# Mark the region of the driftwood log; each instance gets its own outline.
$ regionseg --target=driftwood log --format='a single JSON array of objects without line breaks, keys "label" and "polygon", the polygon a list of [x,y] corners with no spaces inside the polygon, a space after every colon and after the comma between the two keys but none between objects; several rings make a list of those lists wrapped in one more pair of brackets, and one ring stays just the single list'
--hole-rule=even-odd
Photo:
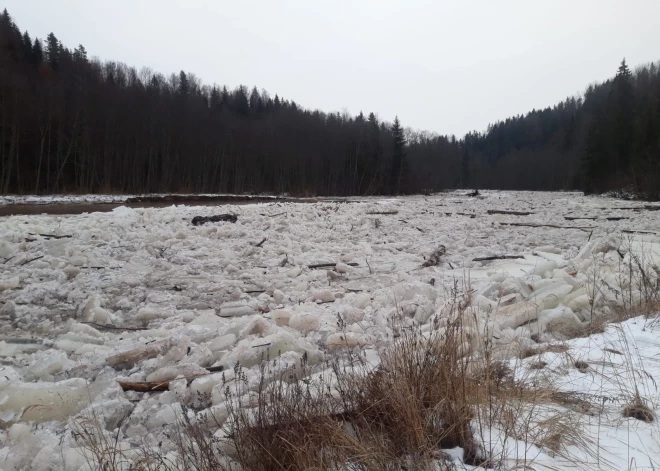
[{"label": "driftwood log", "polygon": [[491,210],[487,210],[488,215],[499,214],[508,215],[525,216],[530,215],[535,213],[531,212],[512,211],[506,210],[497,210],[493,209]]},{"label": "driftwood log", "polygon": [[72,235],[63,235],[47,234],[43,234],[29,233],[29,235],[36,236],[40,236],[47,239],[55,239],[72,238]]},{"label": "driftwood log", "polygon": [[[599,218],[595,217],[589,217],[583,216],[585,217],[571,216],[564,216],[564,219],[569,221],[576,220],[596,220]],[[604,217],[603,219],[610,221],[613,221],[626,220],[630,218],[626,217],[622,217],[616,216],[618,217]]]},{"label": "driftwood log", "polygon": [[207,222],[228,222],[235,223],[237,220],[237,216],[232,214],[220,214],[222,215],[206,216],[196,216],[192,219],[192,223],[195,227],[206,223]]},{"label": "driftwood log", "polygon": [[479,261],[477,262],[484,261],[498,260],[513,259],[520,259],[524,258],[523,256],[519,255],[498,255],[496,256],[480,257],[472,259],[472,261]]},{"label": "driftwood log", "polygon": [[118,381],[119,384],[123,391],[151,392],[162,391],[167,391],[169,388],[169,381],[159,382],[128,382]]},{"label": "driftwood log", "polygon": [[394,215],[398,214],[398,211],[396,210],[391,210],[387,211],[370,211],[365,214],[369,215]]},{"label": "driftwood log", "polygon": [[40,259],[44,258],[44,256],[43,255],[30,259],[26,260],[19,264],[19,266],[22,266]]},{"label": "driftwood log", "polygon": [[644,211],[642,210],[651,211],[660,211],[660,205],[643,205],[645,206],[625,207],[610,208],[604,207],[598,208],[596,209],[605,210],[623,210]]},{"label": "driftwood log", "polygon": [[113,330],[126,331],[133,331],[148,330],[144,327],[137,327],[117,326],[109,324],[101,324],[93,322],[80,322],[83,324],[89,325],[97,329]]},{"label": "driftwood log", "polygon": [[[329,268],[333,268],[336,267],[337,263],[320,263],[322,264],[318,264],[310,265],[307,267],[310,269]],[[347,263],[346,265],[354,267],[359,266],[359,264],[354,262],[350,262],[352,263]]]},{"label": "driftwood log", "polygon": [[509,223],[501,222],[498,224],[504,225],[524,227],[545,227],[561,229],[575,229],[585,231],[592,229],[594,227],[582,226],[561,226],[549,224],[543,224],[521,223]]},{"label": "driftwood log", "polygon": [[[119,384],[123,391],[149,392],[168,391],[171,380],[158,382],[132,382],[118,381]],[[224,366],[213,366],[205,368],[209,374],[224,371]],[[199,377],[205,376],[205,374],[200,375],[196,375],[192,377],[182,378],[189,381]],[[174,378],[177,379],[183,379],[181,378]]]},{"label": "driftwood log", "polygon": [[638,233],[645,234],[649,234],[654,235],[658,233],[650,231],[632,230],[622,230],[623,233],[627,233],[631,234]]}]

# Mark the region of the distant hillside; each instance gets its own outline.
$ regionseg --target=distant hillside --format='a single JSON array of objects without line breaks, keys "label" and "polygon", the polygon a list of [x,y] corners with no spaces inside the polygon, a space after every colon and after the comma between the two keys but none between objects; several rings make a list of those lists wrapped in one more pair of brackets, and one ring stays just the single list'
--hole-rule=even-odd
[{"label": "distant hillside", "polygon": [[582,188],[593,192],[632,186],[639,192],[657,193],[660,186],[660,78],[657,64],[650,64],[631,73],[623,62],[614,80],[588,87],[584,97],[570,98],[556,106],[495,123],[484,132],[469,133],[462,139],[403,129],[397,119],[393,124],[380,122],[374,113],[356,116],[305,109],[293,101],[245,86],[230,90],[223,86],[202,84],[193,74],[184,72],[167,76],[152,71],[89,58],[84,47],[66,48],[52,32],[43,42],[21,32],[5,9],[0,18],[0,193],[116,192],[288,192],[292,194],[344,195],[400,193],[461,187],[552,190]]}]

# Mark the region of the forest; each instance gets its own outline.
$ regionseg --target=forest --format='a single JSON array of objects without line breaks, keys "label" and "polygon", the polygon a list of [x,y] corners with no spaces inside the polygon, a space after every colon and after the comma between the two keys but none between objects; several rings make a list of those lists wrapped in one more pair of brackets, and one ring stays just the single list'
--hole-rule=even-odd
[{"label": "forest", "polygon": [[0,18],[0,193],[5,194],[191,192],[228,193],[287,193],[293,195],[361,195],[415,193],[457,188],[540,190],[583,190],[588,193],[624,190],[651,199],[660,193],[660,65],[654,62],[631,70],[623,59],[612,79],[588,86],[582,96],[571,97],[551,107],[496,122],[483,131],[471,132],[461,138],[404,128],[397,118],[394,123],[382,122],[374,112],[351,115],[307,109],[290,98],[243,85],[231,90],[224,86],[204,84],[192,73],[182,71],[168,76],[152,70],[89,57],[83,45],[70,49],[51,33],[43,40],[22,32],[5,9]]}]

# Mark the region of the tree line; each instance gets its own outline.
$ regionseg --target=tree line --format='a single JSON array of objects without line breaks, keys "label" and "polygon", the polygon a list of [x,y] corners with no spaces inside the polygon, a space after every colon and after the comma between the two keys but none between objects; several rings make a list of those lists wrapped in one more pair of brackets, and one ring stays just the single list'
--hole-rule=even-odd
[{"label": "tree line", "polygon": [[241,85],[229,91],[225,86],[203,84],[194,74],[183,71],[167,76],[146,68],[137,69],[121,63],[90,58],[82,45],[70,50],[52,33],[43,41],[20,30],[5,9],[0,18],[0,193],[114,192],[127,193],[160,192],[265,192],[301,195],[357,195],[407,193],[463,187],[552,190],[581,188],[596,192],[630,185],[646,193],[657,192],[660,179],[659,135],[660,117],[660,75],[655,63],[630,72],[624,62],[613,80],[589,87],[583,97],[573,97],[553,107],[497,122],[483,132],[471,132],[461,138],[405,129],[397,118],[392,124],[379,120],[375,113],[352,115],[306,109],[292,100]]}]

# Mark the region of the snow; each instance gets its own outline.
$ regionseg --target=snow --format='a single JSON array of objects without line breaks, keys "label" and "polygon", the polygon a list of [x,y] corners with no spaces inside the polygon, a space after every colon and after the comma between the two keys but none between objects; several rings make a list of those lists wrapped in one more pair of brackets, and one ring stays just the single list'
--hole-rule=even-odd
[{"label": "snow", "polygon": [[[397,198],[366,198],[310,203],[277,202],[235,205],[140,208],[117,207],[112,211],[65,216],[39,215],[0,217],[0,398],[0,466],[41,467],[56,454],[54,469],[78,469],[82,464],[70,434],[70,420],[89,410],[100,412],[109,431],[121,422],[122,441],[134,445],[144,438],[168,444],[167,430],[183,407],[193,407],[216,425],[227,419],[226,390],[239,391],[234,367],[241,366],[242,383],[253,394],[259,383],[259,365],[277,359],[280,375],[298,373],[304,360],[314,376],[323,368],[324,360],[357,348],[377,360],[377,351],[392,343],[394,321],[417,326],[426,334],[441,327],[454,308],[454,293],[470,293],[475,317],[468,329],[492,335],[491,342],[502,349],[560,339],[562,333],[607,312],[604,302],[620,306],[643,298],[643,289],[626,268],[640,260],[654,283],[658,275],[651,267],[660,263],[660,211],[634,211],[639,204],[572,193],[483,191],[481,198],[467,198],[460,192]],[[656,327],[638,319],[621,324],[616,331],[567,342],[572,355],[596,366],[599,378],[561,367],[555,378],[569,392],[616,395],[634,380],[648,397],[658,396],[653,385],[604,350],[613,344],[618,351],[624,338],[643,353],[645,371],[655,375],[660,351]],[[618,469],[626,455],[647,461],[657,447],[657,429],[623,418],[612,404],[606,414],[614,425],[585,426],[614,456],[591,468]],[[4,197],[0,203],[125,202],[126,196]],[[170,391],[155,393],[122,392],[116,381],[170,381]],[[521,222],[515,215],[487,215],[487,209],[531,211],[524,223],[550,224],[566,228],[509,226],[502,223]],[[191,226],[193,216],[234,213],[239,221]],[[537,448],[538,459],[550,468],[569,469],[561,460]],[[423,262],[442,244],[447,249],[437,266],[422,268]],[[578,225],[563,216],[595,216],[588,230],[572,229]],[[508,442],[502,445],[513,459],[525,443]],[[512,254],[523,258],[477,262],[473,258]],[[551,365],[564,360],[559,354],[546,353],[542,360]],[[367,215],[371,211],[398,210],[396,215]],[[317,263],[336,263],[329,269],[308,269]],[[243,404],[252,404],[254,396],[239,397]],[[630,218],[614,221],[604,219],[615,215]],[[474,352],[477,346],[469,343],[465,352]],[[210,366],[226,368],[209,374]],[[619,377],[615,385],[602,379]],[[54,240],[46,235],[72,236]],[[474,219],[458,213],[475,213]]]}]

